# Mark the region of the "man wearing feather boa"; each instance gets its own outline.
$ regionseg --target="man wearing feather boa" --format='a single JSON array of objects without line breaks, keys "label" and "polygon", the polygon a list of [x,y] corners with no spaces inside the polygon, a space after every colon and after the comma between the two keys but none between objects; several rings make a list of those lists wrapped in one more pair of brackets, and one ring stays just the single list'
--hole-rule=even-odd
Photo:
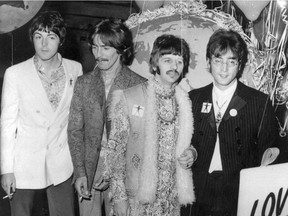
[{"label": "man wearing feather boa", "polygon": [[178,84],[188,71],[190,55],[189,47],[185,40],[172,35],[162,35],[155,40],[150,59],[150,71],[154,76],[144,83],[125,90],[115,91],[110,110],[111,126],[111,131],[108,143],[109,150],[105,158],[106,170],[105,174],[107,178],[111,177],[111,190],[113,201],[113,215],[120,216],[152,215],[157,216],[175,216],[180,215],[180,206],[190,204],[195,201],[191,167],[197,156],[196,150],[190,146],[193,130],[193,124],[192,105],[187,93]]}]

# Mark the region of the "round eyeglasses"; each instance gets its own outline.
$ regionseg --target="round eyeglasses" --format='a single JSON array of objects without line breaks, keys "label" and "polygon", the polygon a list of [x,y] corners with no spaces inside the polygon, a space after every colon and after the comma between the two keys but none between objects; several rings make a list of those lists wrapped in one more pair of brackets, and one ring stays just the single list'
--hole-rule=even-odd
[{"label": "round eyeglasses", "polygon": [[211,60],[213,64],[219,67],[224,65],[225,64],[229,67],[232,67],[230,68],[237,66],[238,64],[238,60],[234,59],[228,59],[225,63],[224,60],[223,59],[215,57],[211,57],[213,58]]}]

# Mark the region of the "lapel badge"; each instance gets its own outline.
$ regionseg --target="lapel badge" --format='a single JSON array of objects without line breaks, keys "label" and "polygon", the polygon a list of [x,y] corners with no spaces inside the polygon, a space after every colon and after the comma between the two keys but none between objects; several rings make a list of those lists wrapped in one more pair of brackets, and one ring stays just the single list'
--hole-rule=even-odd
[{"label": "lapel badge", "polygon": [[238,113],[236,109],[231,109],[229,112],[230,116],[234,117],[237,116]]},{"label": "lapel badge", "polygon": [[209,113],[211,109],[212,105],[212,103],[204,102],[202,105],[201,113]]},{"label": "lapel badge", "polygon": [[132,111],[132,115],[134,116],[143,117],[144,111],[144,107],[139,105],[135,105],[137,104],[133,105]]}]

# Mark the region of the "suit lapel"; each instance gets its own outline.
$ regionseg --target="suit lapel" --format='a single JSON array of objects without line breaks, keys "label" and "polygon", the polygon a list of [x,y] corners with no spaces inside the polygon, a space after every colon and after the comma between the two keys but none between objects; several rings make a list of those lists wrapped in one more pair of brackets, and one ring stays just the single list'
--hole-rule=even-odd
[{"label": "suit lapel", "polygon": [[124,89],[128,88],[130,80],[130,77],[126,67],[124,65],[121,70],[118,72],[108,94],[107,100],[110,101],[112,95],[114,91],[120,89]]},{"label": "suit lapel", "polygon": [[[88,88],[89,94],[88,94],[90,98],[86,98],[89,100],[92,100],[94,104],[95,103],[99,103],[101,109],[103,122],[104,122],[105,124],[107,115],[106,117],[107,108],[106,110],[107,103],[105,90],[105,86],[101,71],[97,68],[93,70],[91,81],[89,84],[84,87],[87,88]],[[94,112],[94,110],[92,110],[88,109],[92,112]],[[108,97],[111,91],[111,89],[108,95]],[[93,119],[96,121],[99,119]],[[90,115],[93,116],[95,115]]]},{"label": "suit lapel", "polygon": [[211,109],[211,111],[207,119],[207,120],[212,128],[215,129],[216,129],[216,124],[215,120],[214,109]]},{"label": "suit lapel", "polygon": [[212,96],[212,90],[213,84],[209,84],[211,85],[207,86],[207,90],[203,96],[203,98],[202,103],[200,109],[202,110],[203,105],[204,107],[204,103],[210,103],[212,105],[210,110],[211,111],[207,113],[201,112],[203,114],[203,118],[206,118],[209,123],[211,127],[211,128],[216,129],[216,125],[215,121],[214,110]]},{"label": "suit lapel", "polygon": [[105,93],[105,87],[102,75],[101,76],[101,71],[98,69],[96,69],[93,73],[90,85],[88,86],[87,86],[91,92],[92,98],[96,100],[94,101],[99,101],[100,103],[100,99],[103,103],[103,107],[105,107],[106,100]]},{"label": "suit lapel", "polygon": [[[245,106],[246,102],[246,101],[242,99],[242,98],[237,95],[233,96],[229,105],[227,108],[227,109],[223,117],[223,121],[225,121],[229,119],[230,117],[231,119],[231,114],[230,112],[234,110],[236,111],[235,114],[237,114],[237,112]],[[232,115],[233,117],[233,114]]]},{"label": "suit lapel", "polygon": [[[240,82],[238,82],[237,87],[233,96],[229,104],[223,117],[222,121],[226,121],[232,117],[233,115],[233,113],[231,117],[230,111],[234,109],[237,113],[238,112],[246,105],[245,94],[245,93],[243,89],[243,84]],[[207,90],[203,96],[203,98],[202,103],[200,108],[201,110],[204,102],[213,104],[209,113],[201,113],[203,114],[203,118],[207,118],[207,122],[209,122],[210,126],[214,129],[216,129],[216,127],[214,111],[212,96],[212,92],[213,84],[209,84],[211,85],[207,86]]]},{"label": "suit lapel", "polygon": [[[246,100],[244,99],[245,97],[246,96],[240,94],[244,92],[242,90],[242,86],[243,84],[238,81],[237,87],[233,96],[227,108],[222,120],[225,121],[226,121],[232,117],[232,116],[235,117],[239,111],[240,110],[246,105]],[[230,113],[231,111],[235,110],[234,115]]]},{"label": "suit lapel", "polygon": [[[113,94],[114,91],[120,89],[127,89],[129,85],[130,80],[129,71],[125,66],[123,66],[116,76],[109,91],[106,101],[106,103],[104,107],[107,108],[103,111],[105,111],[105,115],[103,116],[107,117],[108,110],[111,103],[112,98]],[[109,137],[110,130],[111,126],[111,122],[106,120],[109,120],[105,118],[106,126],[107,137]]]},{"label": "suit lapel", "polygon": [[36,99],[35,101],[39,102],[44,108],[44,110],[48,111],[50,114],[53,113],[53,110],[51,106],[44,88],[42,84],[41,80],[35,67],[33,62],[33,58],[31,58],[30,63],[31,66],[25,70],[24,69],[26,75],[24,76],[22,81],[28,91],[32,92],[31,93]]},{"label": "suit lapel", "polygon": [[60,103],[59,102],[57,109],[53,112],[54,114],[54,118],[53,116],[52,122],[56,119],[59,113],[63,108],[64,107],[71,101],[73,93],[74,85],[77,78],[77,74],[76,76],[74,75],[73,77],[73,73],[71,73],[69,69],[68,70],[66,63],[65,65],[65,61],[63,58],[63,67],[65,75],[65,85],[62,97]]}]

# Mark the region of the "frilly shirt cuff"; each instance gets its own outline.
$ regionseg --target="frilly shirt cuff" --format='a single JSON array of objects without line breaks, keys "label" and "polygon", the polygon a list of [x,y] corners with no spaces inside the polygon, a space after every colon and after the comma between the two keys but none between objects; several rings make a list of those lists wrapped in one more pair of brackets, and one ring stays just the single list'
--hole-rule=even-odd
[{"label": "frilly shirt cuff", "polygon": [[197,150],[191,145],[191,146],[187,148],[188,151],[189,149],[192,153],[194,161],[192,162],[195,162],[197,160],[198,156]]}]

